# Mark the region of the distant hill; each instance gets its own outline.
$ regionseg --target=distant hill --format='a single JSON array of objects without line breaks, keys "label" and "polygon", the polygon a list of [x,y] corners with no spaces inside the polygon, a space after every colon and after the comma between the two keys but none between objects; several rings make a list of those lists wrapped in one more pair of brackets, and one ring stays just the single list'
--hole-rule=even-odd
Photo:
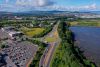
[{"label": "distant hill", "polygon": [[100,11],[93,11],[90,13],[100,14]]},{"label": "distant hill", "polygon": [[15,15],[20,16],[40,16],[47,15],[45,16],[49,15],[59,14],[61,14],[59,15],[64,14],[74,13],[72,14],[76,13],[87,13],[100,14],[100,11],[60,11],[54,10],[52,11],[31,11],[17,12],[6,12],[0,11],[0,16],[8,15],[15,16]]},{"label": "distant hill", "polygon": [[0,14],[0,16],[5,15],[19,15],[17,16],[24,15],[34,16],[39,15],[52,15],[57,13],[58,14],[64,13],[69,11],[32,11],[20,12],[5,12],[1,11]]}]

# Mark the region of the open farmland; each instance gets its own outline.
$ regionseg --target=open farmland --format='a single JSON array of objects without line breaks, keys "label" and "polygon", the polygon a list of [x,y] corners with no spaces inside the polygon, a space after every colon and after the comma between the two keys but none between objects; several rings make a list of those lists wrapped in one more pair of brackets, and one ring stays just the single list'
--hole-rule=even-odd
[{"label": "open farmland", "polygon": [[75,21],[68,22],[72,25],[70,26],[89,26],[100,27],[100,20],[77,20]]},{"label": "open farmland", "polygon": [[44,28],[32,28],[22,27],[20,30],[26,35],[30,37],[32,37],[36,35],[41,34],[44,30]]}]

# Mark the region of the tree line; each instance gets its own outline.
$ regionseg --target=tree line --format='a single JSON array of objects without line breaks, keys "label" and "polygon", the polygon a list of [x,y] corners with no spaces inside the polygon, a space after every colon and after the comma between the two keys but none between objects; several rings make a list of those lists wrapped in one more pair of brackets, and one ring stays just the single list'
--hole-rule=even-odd
[{"label": "tree line", "polygon": [[79,48],[74,46],[74,35],[72,31],[70,30],[69,29],[70,25],[65,23],[65,21],[63,21],[61,22],[60,23],[58,27],[58,30],[59,36],[61,39],[62,40],[60,44],[56,50],[52,61],[50,65],[52,67],[96,67],[96,65],[89,60],[86,59],[86,56],[85,58],[82,52],[82,50],[81,52]]}]

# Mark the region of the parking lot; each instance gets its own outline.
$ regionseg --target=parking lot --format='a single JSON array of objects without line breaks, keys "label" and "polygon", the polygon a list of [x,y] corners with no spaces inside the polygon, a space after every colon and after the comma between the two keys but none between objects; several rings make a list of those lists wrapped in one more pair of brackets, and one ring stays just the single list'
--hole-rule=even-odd
[{"label": "parking lot", "polygon": [[0,39],[4,39],[9,37],[8,36],[7,33],[3,32],[0,28]]},{"label": "parking lot", "polygon": [[[3,54],[7,54],[10,60],[10,61],[7,61],[7,65],[10,66],[12,64],[13,66],[10,67],[14,67],[17,66],[17,67],[26,67],[27,64],[33,57],[36,52],[37,51],[38,47],[31,43],[27,41],[19,42],[18,44],[17,42],[11,42],[10,40],[7,41],[7,43],[9,47],[2,50],[2,52]],[[8,60],[8,58],[5,59]],[[14,66],[14,64],[16,65]],[[15,63],[13,64],[13,63]],[[9,64],[10,63],[10,64]]]}]

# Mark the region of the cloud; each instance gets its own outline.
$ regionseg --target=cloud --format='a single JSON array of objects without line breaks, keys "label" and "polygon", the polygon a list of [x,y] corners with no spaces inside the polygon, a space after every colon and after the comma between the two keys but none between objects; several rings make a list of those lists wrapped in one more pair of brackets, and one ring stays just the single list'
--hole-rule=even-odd
[{"label": "cloud", "polygon": [[5,3],[1,4],[0,5],[0,11],[6,10],[7,11],[26,11],[24,10],[28,11],[35,10],[40,10],[45,7],[50,6],[51,6],[55,3],[53,1],[49,0],[15,0],[12,5],[11,2],[10,4],[11,0],[5,0]]},{"label": "cloud", "polygon": [[56,5],[50,6],[47,8],[54,10],[60,10],[67,11],[67,10],[71,11],[75,10],[73,11],[84,10],[96,10],[98,8],[94,2],[93,4],[80,6],[62,6]]},{"label": "cloud", "polygon": [[89,9],[96,9],[97,7],[95,3],[92,3],[94,4],[84,6],[80,8]]},{"label": "cloud", "polygon": [[29,6],[40,7],[49,6],[54,4],[55,3],[50,0],[26,0],[28,1],[24,0],[16,0],[16,4],[18,5],[25,6]]},{"label": "cloud", "polygon": [[10,0],[5,0],[5,3],[8,3],[9,1]]},{"label": "cloud", "polygon": [[56,3],[52,1],[54,0],[50,1],[52,0],[16,0],[13,4],[9,3],[11,0],[5,0],[6,3],[2,4],[0,4],[0,12],[1,10],[4,11],[2,10],[11,11],[18,11],[16,12],[23,11],[27,11],[40,10],[56,10],[69,11],[73,11],[86,10],[98,10],[96,9],[100,10],[100,6],[99,8],[95,3],[86,5],[76,6],[66,6],[54,4]]},{"label": "cloud", "polygon": [[34,7],[24,6],[15,5],[9,4],[0,4],[0,11],[4,11],[17,12],[21,12],[26,11],[35,10],[35,8]]}]

